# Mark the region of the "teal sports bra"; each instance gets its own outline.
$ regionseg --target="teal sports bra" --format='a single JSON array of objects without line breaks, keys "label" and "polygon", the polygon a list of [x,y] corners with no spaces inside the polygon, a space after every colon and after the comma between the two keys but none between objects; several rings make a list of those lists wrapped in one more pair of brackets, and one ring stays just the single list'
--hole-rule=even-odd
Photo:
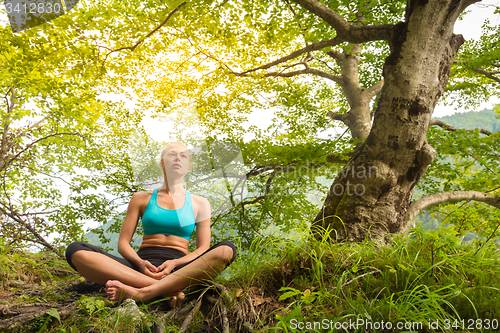
[{"label": "teal sports bra", "polygon": [[191,197],[190,193],[186,190],[186,196],[184,204],[180,209],[172,210],[160,207],[157,202],[157,193],[158,189],[155,189],[142,216],[142,224],[145,235],[159,234],[179,236],[190,241],[195,225],[195,220]]}]

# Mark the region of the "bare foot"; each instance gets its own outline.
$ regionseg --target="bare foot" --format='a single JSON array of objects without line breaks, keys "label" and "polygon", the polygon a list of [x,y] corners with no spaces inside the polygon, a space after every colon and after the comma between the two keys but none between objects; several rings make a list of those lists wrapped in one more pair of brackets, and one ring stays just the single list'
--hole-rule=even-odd
[{"label": "bare foot", "polygon": [[172,308],[173,308],[177,305],[181,303],[185,297],[185,295],[182,291],[178,293],[176,294],[178,295],[172,296],[172,297],[168,302],[169,306]]},{"label": "bare foot", "polygon": [[140,301],[144,302],[149,300],[150,296],[142,289],[144,288],[139,289],[126,285],[116,280],[108,280],[106,283],[106,287],[105,289],[107,294],[107,298],[112,301],[121,301],[130,298],[136,301]]}]

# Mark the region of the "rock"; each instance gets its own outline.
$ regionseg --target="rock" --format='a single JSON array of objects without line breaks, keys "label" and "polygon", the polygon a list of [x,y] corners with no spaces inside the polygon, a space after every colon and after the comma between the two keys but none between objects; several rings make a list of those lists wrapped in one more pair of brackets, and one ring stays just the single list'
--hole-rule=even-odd
[{"label": "rock", "polygon": [[115,318],[121,322],[125,321],[131,324],[136,326],[140,325],[142,321],[146,319],[145,314],[141,311],[136,303],[133,299],[126,299],[121,303],[119,307],[115,308],[114,314]]}]

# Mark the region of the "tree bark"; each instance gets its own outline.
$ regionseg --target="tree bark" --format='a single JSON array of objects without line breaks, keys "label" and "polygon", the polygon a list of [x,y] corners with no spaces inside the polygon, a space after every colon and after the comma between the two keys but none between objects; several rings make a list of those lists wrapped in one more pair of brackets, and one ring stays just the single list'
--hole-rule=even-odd
[{"label": "tree bark", "polygon": [[336,241],[360,242],[366,239],[386,241],[388,233],[398,233],[403,231],[406,214],[409,207],[414,187],[424,174],[435,155],[435,150],[426,142],[426,134],[433,111],[447,84],[453,57],[464,40],[462,36],[453,34],[453,26],[458,16],[471,2],[452,0],[443,1],[407,1],[406,21],[395,25],[390,34],[389,44],[392,51],[384,63],[384,83],[369,135],[333,182],[323,206],[312,224],[313,233],[320,238],[325,227],[333,230],[331,237]]}]

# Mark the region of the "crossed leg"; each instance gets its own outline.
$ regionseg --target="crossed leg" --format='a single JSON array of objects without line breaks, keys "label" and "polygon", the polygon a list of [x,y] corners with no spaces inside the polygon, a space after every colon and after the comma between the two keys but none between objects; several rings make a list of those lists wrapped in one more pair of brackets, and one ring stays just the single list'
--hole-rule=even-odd
[{"label": "crossed leg", "polygon": [[131,298],[137,301],[148,301],[156,297],[161,296],[167,297],[189,286],[202,283],[203,281],[212,279],[222,272],[233,256],[233,249],[227,245],[222,245],[206,253],[187,265],[159,280],[154,280],[154,282],[143,286],[138,286],[138,283],[127,283],[121,276],[119,281],[116,279],[110,279],[106,283],[106,290],[108,299],[114,301],[119,301],[127,298]]},{"label": "crossed leg", "polygon": [[[140,288],[151,285],[159,281],[124,265],[101,253],[81,250],[72,254],[71,259],[77,270],[80,274],[89,280],[102,285],[105,285],[108,280],[119,280],[128,285]],[[164,297],[172,297],[169,302],[169,305],[173,307],[177,301],[182,301],[184,294],[178,290],[168,293],[163,294]]]},{"label": "crossed leg", "polygon": [[126,266],[119,262],[101,253],[81,250],[72,254],[71,258],[72,262],[76,267],[78,272],[87,279],[99,284],[105,285],[106,281],[113,279],[118,279],[124,283],[132,285],[136,287],[144,287],[159,281],[131,268]]}]

